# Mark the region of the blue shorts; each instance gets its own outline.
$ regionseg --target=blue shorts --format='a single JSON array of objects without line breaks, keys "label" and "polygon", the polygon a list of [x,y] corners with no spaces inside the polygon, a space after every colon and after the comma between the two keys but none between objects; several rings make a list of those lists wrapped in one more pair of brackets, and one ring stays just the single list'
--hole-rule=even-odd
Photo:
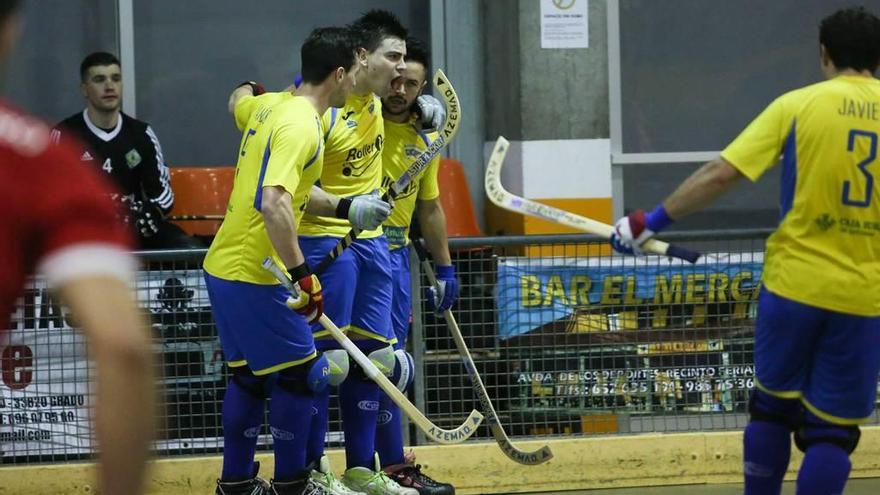
[{"label": "blue shorts", "polygon": [[809,411],[824,420],[837,424],[857,424],[866,421],[874,411],[880,365],[880,317],[865,317],[831,311],[800,303],[779,296],[762,287],[760,295],[756,325],[754,355],[758,388],[777,397],[800,400]]},{"label": "blue shorts", "polygon": [[[332,262],[324,273],[318,275],[324,293],[324,312],[339,328],[350,333],[388,343],[394,343],[395,337],[391,325],[391,275],[388,246],[385,236],[357,240]],[[333,237],[317,237],[299,236],[299,244],[310,266],[317,266],[326,255],[341,239]],[[318,324],[312,327],[316,337],[326,336],[327,332]],[[322,349],[328,347],[322,342]]]},{"label": "blue shorts", "polygon": [[287,307],[285,302],[290,293],[280,285],[263,285],[220,279],[205,272],[204,276],[218,334],[225,359],[230,367],[248,366],[255,375],[265,375],[312,359],[316,352],[310,326],[304,318]]},{"label": "blue shorts", "polygon": [[409,246],[404,246],[389,252],[390,256],[392,277],[391,323],[397,340],[394,349],[405,349],[407,337],[412,319],[411,296],[410,265]]}]

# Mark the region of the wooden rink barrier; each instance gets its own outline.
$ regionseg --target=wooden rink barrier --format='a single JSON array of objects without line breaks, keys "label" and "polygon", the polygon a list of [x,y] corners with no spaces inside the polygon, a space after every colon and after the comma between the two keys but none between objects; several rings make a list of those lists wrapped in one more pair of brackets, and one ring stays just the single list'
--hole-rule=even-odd
[{"label": "wooden rink barrier", "polygon": [[[742,432],[719,432],[628,435],[523,441],[516,442],[520,448],[531,450],[548,443],[555,456],[549,462],[536,466],[523,466],[510,461],[492,441],[469,442],[461,445],[415,447],[418,460],[432,477],[453,483],[458,494],[492,494],[694,484],[738,482],[742,481]],[[89,463],[68,463],[0,467],[0,494],[38,494],[67,495],[97,493],[93,482],[94,465]],[[221,456],[214,455],[166,458],[152,462],[148,493],[158,495],[213,494],[216,479],[220,472]],[[880,426],[862,428],[861,442],[853,456],[852,478],[880,477]],[[273,470],[272,453],[262,453],[257,455],[263,477],[270,478]],[[338,449],[328,451],[335,472],[339,475],[344,467],[344,453]],[[786,479],[793,479],[803,455],[793,447],[792,461]]]}]

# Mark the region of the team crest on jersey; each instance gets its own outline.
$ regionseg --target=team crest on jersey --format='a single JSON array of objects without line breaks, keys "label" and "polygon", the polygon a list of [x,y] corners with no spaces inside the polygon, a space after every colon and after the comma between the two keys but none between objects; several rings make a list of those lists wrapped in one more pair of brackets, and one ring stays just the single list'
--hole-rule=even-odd
[{"label": "team crest on jersey", "polygon": [[413,158],[417,158],[421,153],[420,149],[414,145],[404,145],[404,152],[406,157]]},{"label": "team crest on jersey", "polygon": [[141,161],[141,157],[136,149],[131,149],[125,156],[126,162],[129,168],[133,168],[137,166]]},{"label": "team crest on jersey", "polygon": [[375,102],[372,102],[368,108],[368,112],[371,114],[373,114],[375,109]]}]

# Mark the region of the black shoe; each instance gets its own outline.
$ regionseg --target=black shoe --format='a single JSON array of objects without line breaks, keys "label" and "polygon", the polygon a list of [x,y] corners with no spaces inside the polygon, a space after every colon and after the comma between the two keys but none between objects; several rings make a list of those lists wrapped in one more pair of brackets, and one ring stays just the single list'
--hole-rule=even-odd
[{"label": "black shoe", "polygon": [[247,480],[232,482],[225,482],[218,479],[215,495],[270,495],[270,486],[265,480],[257,476],[259,469],[259,462],[254,462],[253,478]]},{"label": "black shoe", "polygon": [[421,472],[421,465],[417,464],[399,464],[389,466],[383,469],[386,475],[400,485],[404,487],[412,488],[418,491],[420,495],[455,495],[455,489],[451,484],[439,482],[433,479]]},{"label": "black shoe", "polygon": [[268,482],[257,477],[252,479],[235,482],[224,482],[220,480],[217,481],[217,487],[215,491],[215,495],[270,495]]},{"label": "black shoe", "polygon": [[327,491],[320,484],[313,482],[310,478],[306,478],[287,482],[281,482],[276,480],[272,480],[269,495],[333,495]]}]

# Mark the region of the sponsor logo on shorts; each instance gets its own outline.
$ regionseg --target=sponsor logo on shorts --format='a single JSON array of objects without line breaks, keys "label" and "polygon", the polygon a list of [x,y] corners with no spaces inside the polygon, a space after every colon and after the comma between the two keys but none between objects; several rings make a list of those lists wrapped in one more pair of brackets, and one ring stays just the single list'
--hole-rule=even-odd
[{"label": "sponsor logo on shorts", "polygon": [[358,408],[365,411],[379,411],[379,401],[361,400],[363,401],[358,402]]},{"label": "sponsor logo on shorts", "polygon": [[390,411],[386,410],[380,410],[378,416],[377,420],[377,424],[382,425],[388,424],[392,420],[392,415]]},{"label": "sponsor logo on shorts", "polygon": [[261,428],[260,426],[256,426],[254,427],[248,428],[243,432],[244,437],[249,438],[256,438],[259,434]]}]

